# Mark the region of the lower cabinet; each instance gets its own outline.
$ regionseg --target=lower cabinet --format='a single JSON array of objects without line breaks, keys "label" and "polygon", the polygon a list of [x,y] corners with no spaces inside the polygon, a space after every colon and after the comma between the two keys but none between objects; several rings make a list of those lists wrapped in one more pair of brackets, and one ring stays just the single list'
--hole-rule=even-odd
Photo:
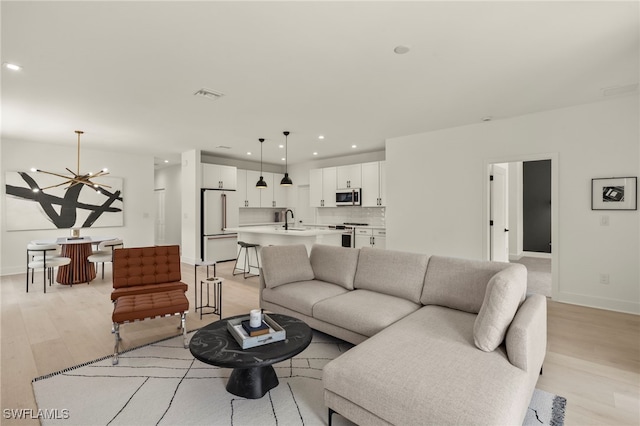
[{"label": "lower cabinet", "polygon": [[370,247],[375,248],[386,249],[386,230],[374,229],[360,229],[356,228],[355,233],[355,248]]}]

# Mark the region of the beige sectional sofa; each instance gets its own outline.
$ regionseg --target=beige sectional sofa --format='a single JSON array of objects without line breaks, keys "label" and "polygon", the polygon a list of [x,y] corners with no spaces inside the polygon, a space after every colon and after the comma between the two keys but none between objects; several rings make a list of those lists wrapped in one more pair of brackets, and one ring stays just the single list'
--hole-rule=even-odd
[{"label": "beige sectional sofa", "polygon": [[334,410],[357,424],[427,425],[460,424],[521,425],[543,364],[546,348],[546,298],[540,295],[526,295],[526,267],[516,264],[469,260],[369,248],[359,249],[314,245],[309,256],[304,245],[264,247],[261,252],[262,266],[260,300],[263,309],[300,318],[313,328],[357,345],[325,366],[323,373],[325,403],[329,409],[329,423]]}]

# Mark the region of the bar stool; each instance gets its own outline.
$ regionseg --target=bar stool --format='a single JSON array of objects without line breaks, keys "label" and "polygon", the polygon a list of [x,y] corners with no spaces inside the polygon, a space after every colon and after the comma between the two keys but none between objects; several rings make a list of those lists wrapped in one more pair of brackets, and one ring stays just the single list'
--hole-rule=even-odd
[{"label": "bar stool", "polygon": [[[258,276],[258,274],[251,274],[250,272],[252,267],[255,268],[260,268],[258,253],[257,248],[261,245],[252,243],[247,243],[243,241],[237,241],[240,248],[238,255],[235,262],[233,271],[232,275],[238,275],[242,273],[245,279],[251,277]],[[251,265],[249,259],[249,248],[254,248],[255,255],[256,257],[257,265]],[[238,258],[239,258],[243,252],[244,249],[244,268],[237,268]],[[236,269],[237,270],[242,271],[236,273]]]}]

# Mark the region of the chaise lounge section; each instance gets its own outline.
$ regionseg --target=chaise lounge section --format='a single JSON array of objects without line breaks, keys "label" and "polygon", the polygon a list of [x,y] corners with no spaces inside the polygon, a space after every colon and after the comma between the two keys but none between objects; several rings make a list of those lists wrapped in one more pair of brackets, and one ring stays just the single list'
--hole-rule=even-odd
[{"label": "chaise lounge section", "polygon": [[316,329],[358,345],[324,366],[323,378],[325,402],[328,408],[359,424],[522,424],[541,369],[546,350],[546,299],[539,295],[526,295],[526,269],[522,265],[451,258],[368,248],[359,249],[314,245],[309,256],[304,246],[272,246],[262,248],[261,306],[266,309],[300,318]]}]

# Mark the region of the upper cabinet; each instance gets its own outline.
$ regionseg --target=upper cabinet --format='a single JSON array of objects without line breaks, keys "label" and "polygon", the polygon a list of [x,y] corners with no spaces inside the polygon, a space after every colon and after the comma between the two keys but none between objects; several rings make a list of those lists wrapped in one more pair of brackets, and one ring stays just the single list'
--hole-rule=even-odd
[{"label": "upper cabinet", "polygon": [[292,186],[281,186],[280,183],[283,178],[284,178],[284,174],[277,173],[273,173],[273,186],[272,184],[273,192],[273,198],[272,207],[288,207],[288,197]]},{"label": "upper cabinet", "polygon": [[337,187],[336,184],[336,167],[328,167],[330,168],[314,169],[310,170],[310,178],[309,180],[310,186],[309,190],[310,202],[311,207],[335,207],[336,205],[335,195]]},{"label": "upper cabinet", "polygon": [[265,208],[280,207],[287,207],[288,187],[279,186],[284,174],[265,172],[262,175],[264,180],[267,184],[267,188],[260,189],[255,187],[260,177],[260,172],[256,171],[239,169],[237,173],[239,198],[240,202],[239,207],[261,207]]},{"label": "upper cabinet", "polygon": [[340,166],[336,167],[336,189],[343,189],[362,188],[362,171],[361,164],[352,164],[354,165]]},{"label": "upper cabinet", "polygon": [[362,163],[362,201],[361,205],[364,207],[377,207],[386,205],[386,161],[382,161],[378,162]]},{"label": "upper cabinet", "polygon": [[237,189],[237,173],[236,168],[237,167],[203,163],[201,165],[202,175],[201,188],[220,189],[226,189],[233,190]]},{"label": "upper cabinet", "polygon": [[259,180],[260,172],[249,170],[238,170],[238,180],[244,183],[243,187],[238,188],[240,201],[240,207],[261,207],[261,193],[263,190],[256,188],[256,182]]}]

